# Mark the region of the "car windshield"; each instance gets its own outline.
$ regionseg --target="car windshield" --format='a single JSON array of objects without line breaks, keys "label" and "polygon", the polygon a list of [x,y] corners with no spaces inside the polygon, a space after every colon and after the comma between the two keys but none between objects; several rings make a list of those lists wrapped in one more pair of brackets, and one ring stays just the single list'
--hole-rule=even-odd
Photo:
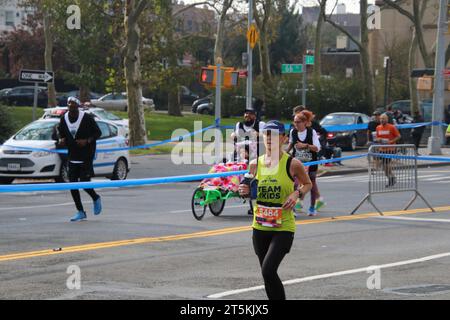
[{"label": "car windshield", "polygon": [[355,123],[354,118],[353,116],[349,115],[328,115],[321,121],[321,125],[325,125],[329,126],[334,125],[351,125]]},{"label": "car windshield", "polygon": [[112,113],[108,112],[104,110],[96,110],[92,112],[97,116],[102,119],[115,121],[116,120],[121,120],[123,119],[117,116]]},{"label": "car windshield", "polygon": [[48,122],[38,121],[40,122],[35,122],[26,127],[17,133],[13,140],[25,141],[30,140],[52,140],[52,136],[54,128],[57,124],[57,122]]}]

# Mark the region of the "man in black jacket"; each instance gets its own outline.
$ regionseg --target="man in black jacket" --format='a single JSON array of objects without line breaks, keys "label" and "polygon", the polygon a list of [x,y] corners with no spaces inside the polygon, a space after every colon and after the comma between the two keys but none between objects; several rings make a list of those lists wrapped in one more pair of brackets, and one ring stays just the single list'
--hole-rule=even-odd
[{"label": "man in black jacket", "polygon": [[[58,128],[60,137],[59,144],[68,148],[69,174],[69,178],[70,182],[89,182],[94,174],[93,167],[93,163],[96,151],[96,141],[101,135],[101,131],[92,116],[79,110],[80,103],[78,99],[71,97],[68,100],[68,112],[62,117]],[[70,190],[78,212],[71,219],[72,222],[79,221],[86,219],[86,213],[83,208],[79,190]],[[102,210],[101,197],[92,189],[84,189],[91,197],[94,202],[94,214],[99,215]]]}]

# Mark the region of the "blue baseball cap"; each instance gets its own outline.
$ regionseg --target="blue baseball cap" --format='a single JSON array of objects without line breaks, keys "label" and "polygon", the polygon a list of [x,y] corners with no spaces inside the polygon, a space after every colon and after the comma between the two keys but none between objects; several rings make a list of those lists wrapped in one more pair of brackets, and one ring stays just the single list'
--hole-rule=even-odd
[{"label": "blue baseball cap", "polygon": [[280,134],[285,134],[286,131],[285,126],[284,124],[276,120],[272,120],[268,122],[267,122],[263,128],[262,132],[263,131],[275,131],[279,133]]}]

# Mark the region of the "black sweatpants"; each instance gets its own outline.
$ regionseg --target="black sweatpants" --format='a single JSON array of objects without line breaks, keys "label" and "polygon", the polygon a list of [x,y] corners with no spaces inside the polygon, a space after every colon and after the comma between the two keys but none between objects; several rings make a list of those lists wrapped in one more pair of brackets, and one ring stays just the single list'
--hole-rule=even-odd
[{"label": "black sweatpants", "polygon": [[[91,181],[91,178],[93,174],[92,164],[88,163],[73,163],[69,162],[69,178],[70,182],[87,182]],[[79,190],[71,190],[71,194],[76,206],[78,211],[84,211]],[[94,202],[99,199],[99,195],[92,189],[83,189],[87,192]]]},{"label": "black sweatpants", "polygon": [[286,254],[290,252],[294,238],[294,233],[290,232],[276,231],[262,231],[254,229],[253,232],[253,244],[255,252],[259,259],[260,264],[265,285],[266,292],[269,300],[285,300],[286,298],[284,288],[282,282],[277,273],[278,268]]}]

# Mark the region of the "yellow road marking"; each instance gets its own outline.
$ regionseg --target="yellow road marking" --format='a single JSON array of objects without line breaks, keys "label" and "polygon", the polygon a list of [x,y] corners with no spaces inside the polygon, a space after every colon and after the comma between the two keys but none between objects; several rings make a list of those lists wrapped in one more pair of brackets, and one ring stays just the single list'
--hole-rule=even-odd
[{"label": "yellow road marking", "polygon": [[[10,254],[0,256],[0,262],[11,261],[38,257],[49,256],[72,253],[89,251],[112,248],[133,245],[184,240],[187,239],[201,238],[249,231],[253,228],[250,226],[241,226],[193,233],[158,237],[153,237],[114,241],[72,246],[64,248],[60,251],[55,251],[51,249]],[[358,215],[348,216],[342,216],[299,221],[296,222],[297,225],[303,225],[356,220],[366,219],[378,216],[378,213],[372,212]],[[386,216],[393,216],[432,212],[427,208],[423,209],[416,209],[404,211],[392,211],[383,213]],[[450,206],[444,206],[435,208],[436,212],[450,211]]]}]

